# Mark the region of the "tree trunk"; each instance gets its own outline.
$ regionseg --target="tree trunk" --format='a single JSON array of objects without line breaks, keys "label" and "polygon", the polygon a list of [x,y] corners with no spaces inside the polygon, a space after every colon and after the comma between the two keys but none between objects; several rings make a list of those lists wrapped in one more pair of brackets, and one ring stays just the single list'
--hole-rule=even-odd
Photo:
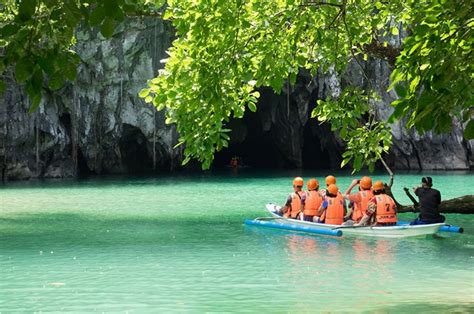
[{"label": "tree trunk", "polygon": [[[449,200],[442,201],[440,207],[440,213],[444,213],[449,214],[453,213],[462,214],[474,214],[474,195],[467,195]],[[401,205],[397,207],[399,213],[412,212],[419,212],[418,208],[414,206],[407,206]]]}]

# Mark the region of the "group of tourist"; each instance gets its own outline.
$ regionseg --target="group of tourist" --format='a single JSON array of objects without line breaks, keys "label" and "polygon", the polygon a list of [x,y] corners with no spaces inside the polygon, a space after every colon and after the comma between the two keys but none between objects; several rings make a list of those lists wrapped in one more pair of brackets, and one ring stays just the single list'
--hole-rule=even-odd
[{"label": "group of tourist", "polygon": [[[280,214],[287,218],[299,219],[312,222],[340,225],[366,226],[371,225],[384,226],[397,225],[397,207],[393,198],[386,194],[386,187],[381,180],[373,183],[371,178],[366,176],[353,180],[343,195],[339,190],[334,176],[330,175],[325,178],[326,188],[321,190],[318,180],[313,178],[307,181],[307,191],[303,190],[304,182],[303,178],[299,177],[294,178],[293,183],[294,192],[290,194],[285,205],[280,209]],[[423,177],[421,186],[414,188],[414,193],[419,197],[420,216],[411,224],[423,224],[444,222],[445,217],[439,214],[439,206],[441,199],[439,191],[432,188],[432,177]],[[360,190],[351,194],[353,188],[358,185]],[[349,202],[347,207],[345,201]]]}]

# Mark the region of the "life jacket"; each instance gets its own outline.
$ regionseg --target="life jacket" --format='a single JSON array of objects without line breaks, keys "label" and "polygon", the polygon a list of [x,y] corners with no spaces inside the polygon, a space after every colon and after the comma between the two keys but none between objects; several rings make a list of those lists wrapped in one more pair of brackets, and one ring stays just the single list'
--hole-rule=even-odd
[{"label": "life jacket", "polygon": [[339,225],[343,223],[344,217],[344,199],[341,194],[340,196],[339,194],[335,197],[327,197],[328,205],[328,206],[325,211],[325,223],[328,224],[332,224]]},{"label": "life jacket", "polygon": [[372,199],[374,195],[372,191],[370,190],[365,190],[357,192],[360,194],[361,199],[360,203],[354,203],[354,210],[352,216],[352,220],[355,222],[359,222],[366,213],[368,207],[368,203],[370,199]]},{"label": "life jacket", "polygon": [[319,192],[315,190],[311,190],[313,191],[308,191],[306,194],[304,213],[305,216],[317,216],[317,213],[323,201],[323,198]]},{"label": "life jacket", "polygon": [[291,193],[291,204],[290,215],[288,215],[292,218],[297,218],[302,208],[301,200],[302,196],[306,193],[304,191],[301,191],[297,192]]},{"label": "life jacket", "polygon": [[393,199],[389,196],[385,194],[381,194],[376,196],[377,205],[376,212],[376,223],[384,224],[387,223],[396,223],[397,221],[396,205]]}]

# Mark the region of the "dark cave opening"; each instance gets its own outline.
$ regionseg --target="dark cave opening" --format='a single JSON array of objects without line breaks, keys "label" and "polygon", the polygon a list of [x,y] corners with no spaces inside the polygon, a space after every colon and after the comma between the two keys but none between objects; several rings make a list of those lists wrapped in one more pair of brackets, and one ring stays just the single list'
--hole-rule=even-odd
[{"label": "dark cave opening", "polygon": [[150,171],[152,168],[152,161],[148,149],[148,142],[144,134],[138,128],[128,124],[123,124],[123,129],[122,136],[118,143],[121,155],[121,160],[126,172],[131,173],[144,173]]},{"label": "dark cave opening", "polygon": [[322,140],[318,133],[323,133],[323,136],[332,136],[330,132],[323,127],[321,127],[315,119],[310,119],[305,126],[303,138],[304,138],[304,145],[302,151],[303,168],[308,169],[317,169],[319,170],[332,168],[334,167],[334,163],[331,157],[329,150]]},{"label": "dark cave opening", "polygon": [[215,154],[213,166],[217,168],[226,167],[230,165],[230,161],[232,157],[237,156],[241,159],[241,165],[262,169],[269,169],[280,168],[281,157],[273,141],[271,131],[264,131],[260,119],[256,113],[250,112],[245,114],[244,118],[231,120],[228,126],[231,130],[229,147]]},{"label": "dark cave opening", "polygon": [[85,157],[80,149],[78,149],[77,158],[77,163],[78,175],[81,177],[86,177],[90,175],[93,175],[94,173],[89,167],[88,165]]},{"label": "dark cave opening", "polygon": [[[214,168],[228,167],[233,156],[241,157],[243,165],[261,169],[291,169],[301,167],[305,169],[339,169],[340,159],[340,153],[339,149],[329,125],[320,125],[316,119],[308,119],[303,127],[300,122],[296,105],[292,99],[288,109],[286,96],[275,95],[272,91],[262,91],[257,113],[247,111],[242,119],[232,119],[227,126],[231,130],[229,147],[215,154]],[[311,95],[310,104],[315,104],[316,100],[315,95]],[[308,110],[308,115],[312,112],[312,105]],[[272,106],[278,106],[275,110]]]}]

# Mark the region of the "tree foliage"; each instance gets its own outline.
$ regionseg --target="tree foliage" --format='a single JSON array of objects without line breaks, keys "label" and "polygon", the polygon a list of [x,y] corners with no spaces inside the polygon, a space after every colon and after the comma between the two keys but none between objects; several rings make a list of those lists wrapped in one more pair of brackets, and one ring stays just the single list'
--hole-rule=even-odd
[{"label": "tree foliage", "polygon": [[363,165],[367,165],[370,171],[373,171],[375,163],[382,158],[382,154],[389,151],[392,141],[392,136],[390,131],[384,122],[375,120],[375,116],[371,111],[371,103],[378,100],[378,96],[374,92],[368,95],[359,88],[347,87],[336,100],[329,97],[325,100],[318,100],[316,108],[312,112],[311,117],[316,118],[321,122],[330,122],[332,132],[339,132],[340,138],[347,143],[346,152],[342,154],[343,159],[341,165],[342,168],[353,159],[353,172],[360,170]]},{"label": "tree foliage", "polygon": [[395,110],[391,120],[408,117],[407,127],[414,127],[421,133],[434,129],[438,133],[449,132],[452,125],[451,121],[453,117],[468,124],[465,132],[466,138],[470,139],[474,138],[474,122],[472,118],[474,113],[473,100],[474,61],[473,50],[474,8],[471,1],[429,1],[425,3],[415,2],[410,21],[406,29],[412,34],[405,39],[403,49],[396,63],[396,67],[391,76],[392,84],[401,98],[393,103]]},{"label": "tree foliage", "polygon": [[[56,90],[62,87],[66,81],[73,81],[76,76],[77,69],[80,59],[73,49],[75,42],[75,29],[83,22],[85,26],[98,27],[105,38],[113,35],[116,23],[123,21],[127,14],[133,15],[154,12],[156,8],[162,6],[164,1],[156,1],[106,0],[102,1],[72,0],[3,0],[0,5],[0,74],[14,66],[15,77],[18,83],[24,84],[26,92],[31,102],[30,111],[34,111],[40,103],[44,90]],[[0,90],[5,88],[2,80]]]},{"label": "tree foliage", "polygon": [[[469,1],[369,1],[342,0],[338,1],[254,0],[229,2],[221,0],[174,0],[169,2],[165,17],[172,20],[178,36],[169,50],[165,68],[142,92],[146,100],[155,104],[159,110],[167,108],[168,123],[176,123],[182,143],[186,143],[186,161],[193,157],[202,160],[204,168],[209,166],[215,152],[228,144],[228,131],[224,127],[231,117],[241,118],[247,108],[255,112],[259,95],[256,89],[261,86],[270,86],[278,93],[287,79],[293,84],[300,69],[309,69],[314,75],[318,69],[325,71],[333,65],[337,71],[342,72],[351,59],[360,63],[371,54],[385,56],[393,63],[396,57],[396,67],[392,77],[400,98],[394,105],[396,109],[392,120],[410,116],[407,126],[416,126],[419,131],[435,130],[445,132],[451,130],[451,118],[465,113],[465,121],[470,120],[473,112],[466,111],[472,103],[472,14]],[[365,123],[360,119],[364,114],[360,109],[364,97],[357,97],[347,102],[350,93],[342,93],[340,100],[320,101],[314,113],[322,121],[330,121],[349,145],[342,164],[354,159],[353,168],[357,170],[366,165],[371,166],[390,147],[391,139],[382,122],[375,122],[368,110],[369,122]],[[390,47],[390,38],[401,30],[408,31],[402,47]],[[473,138],[471,120],[466,131],[466,138]],[[347,104],[354,103],[359,100],[357,108],[347,108]],[[353,117],[338,114],[346,109]],[[358,122],[351,126],[350,119]],[[429,59],[435,55],[434,63]]]}]

